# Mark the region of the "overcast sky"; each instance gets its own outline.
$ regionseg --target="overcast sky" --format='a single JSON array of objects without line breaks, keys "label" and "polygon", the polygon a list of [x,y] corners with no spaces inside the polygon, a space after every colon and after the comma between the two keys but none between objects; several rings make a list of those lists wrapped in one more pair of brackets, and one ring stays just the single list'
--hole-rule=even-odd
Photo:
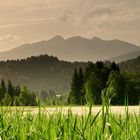
[{"label": "overcast sky", "polygon": [[30,43],[42,40],[47,40],[56,35],[61,35],[65,37],[76,36],[83,36],[89,38],[96,36],[105,39],[115,39],[113,38],[119,39],[140,45],[140,0],[0,0],[0,51],[7,50],[16,47],[21,44],[26,43]]}]

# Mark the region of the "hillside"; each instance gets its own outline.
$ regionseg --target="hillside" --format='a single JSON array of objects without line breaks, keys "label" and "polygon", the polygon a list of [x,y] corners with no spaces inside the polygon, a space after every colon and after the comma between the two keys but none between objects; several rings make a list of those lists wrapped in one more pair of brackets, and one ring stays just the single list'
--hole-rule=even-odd
[{"label": "hillside", "polygon": [[128,53],[134,52],[139,50],[139,47],[133,44],[118,40],[105,40],[95,37],[91,39],[84,38],[79,36],[75,37],[70,37],[72,38],[65,39],[61,36],[56,36],[51,39],[46,41],[42,41],[31,44],[24,44],[18,47],[8,51],[0,53],[0,60],[22,59],[23,58],[45,54],[52,55],[57,57],[61,60],[70,61],[90,61],[94,62],[98,60],[105,60],[111,58],[112,58]]},{"label": "hillside", "polygon": [[140,56],[140,50],[138,50],[138,51],[130,53],[125,54],[120,56],[109,59],[109,60],[113,61],[112,60],[116,62],[117,63],[128,60],[136,58],[139,56]]},{"label": "hillside", "polygon": [[88,63],[77,63],[79,62],[72,63],[58,60],[56,57],[54,57],[46,55],[42,55],[42,56],[35,57],[31,57],[26,59],[19,60],[5,61],[0,62],[0,79],[3,79],[7,81],[11,79],[13,83],[18,84],[18,83],[22,85],[21,86],[25,85],[29,87],[29,88],[34,91],[49,90],[47,91],[52,90],[58,92],[64,92],[69,90],[70,88],[71,79],[73,74],[74,69],[77,67],[77,68],[81,66],[84,70],[87,64]]},{"label": "hillside", "polygon": [[120,63],[120,66],[121,70],[125,71],[134,72],[139,72],[140,74],[140,56],[136,58],[131,60],[125,61]]}]

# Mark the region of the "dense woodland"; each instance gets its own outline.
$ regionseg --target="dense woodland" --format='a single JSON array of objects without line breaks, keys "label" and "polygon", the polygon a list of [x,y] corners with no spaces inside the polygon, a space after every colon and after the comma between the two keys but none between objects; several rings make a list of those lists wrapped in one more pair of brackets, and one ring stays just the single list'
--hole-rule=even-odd
[{"label": "dense woodland", "polygon": [[16,86],[13,86],[12,82],[10,81],[9,80],[7,85],[6,85],[4,80],[1,80],[0,87],[0,105],[7,106],[34,106],[38,104],[38,99],[36,95],[34,95],[36,94],[32,92],[27,89],[27,87],[25,87],[21,88],[20,85]]},{"label": "dense woodland", "polygon": [[[103,62],[99,61],[95,63],[87,62],[89,63],[79,62],[71,63],[69,62],[61,61],[54,57],[46,55],[40,55],[42,56],[34,57],[20,60],[2,61],[0,63],[0,78],[5,80],[1,80],[0,89],[0,105],[37,105],[38,100],[41,100],[41,104],[48,105],[59,105],[74,104],[78,105],[93,104],[101,104],[104,97],[110,99],[110,103],[114,105],[124,105],[127,98],[130,105],[138,104],[140,99],[140,56],[138,58],[117,64],[113,62]],[[19,84],[23,87],[24,88],[20,88]],[[13,86],[17,84],[19,86]],[[25,87],[27,85],[28,89]]]},{"label": "dense woodland", "polygon": [[119,66],[117,65],[113,62],[112,63],[106,62],[105,63],[98,61],[100,62],[94,63],[96,64],[91,63],[87,68],[85,72],[86,73],[83,73],[81,67],[78,72],[75,68],[75,71],[73,77],[71,87],[71,91],[68,98],[68,103],[71,104],[76,104],[80,105],[89,104],[102,104],[103,99],[109,99],[111,105],[123,105],[127,102],[130,106],[131,105],[139,104],[140,98],[140,74],[132,73],[121,72]]},{"label": "dense woodland", "polygon": [[136,73],[140,73],[140,56],[134,59],[128,60],[120,63],[120,68],[122,71],[126,71]]},{"label": "dense woodland", "polygon": [[72,63],[70,62],[62,61],[58,60],[58,58],[51,56],[46,55],[42,55],[37,57],[32,57],[25,59],[19,60],[1,61],[0,64],[0,79],[5,79],[5,81],[11,80],[14,84],[19,84],[22,86],[27,86],[31,91],[40,92],[43,90],[47,91],[48,93],[51,89],[52,90],[58,94],[61,94],[70,90],[71,76],[72,78],[74,68],[77,67],[77,68],[82,67],[83,71],[87,66],[88,65],[87,63],[79,62]]}]

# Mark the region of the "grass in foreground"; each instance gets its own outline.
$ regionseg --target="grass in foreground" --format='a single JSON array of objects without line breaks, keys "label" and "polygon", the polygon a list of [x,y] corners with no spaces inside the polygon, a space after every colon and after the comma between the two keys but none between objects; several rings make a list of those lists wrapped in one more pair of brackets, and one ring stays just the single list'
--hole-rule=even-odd
[{"label": "grass in foreground", "polygon": [[3,140],[140,140],[140,116],[135,114],[129,114],[128,111],[128,107],[126,107],[126,111],[125,115],[115,115],[110,113],[107,106],[103,106],[101,110],[96,114],[92,114],[91,110],[91,106],[89,109],[89,113],[81,116],[76,115],[72,114],[71,110],[68,111],[67,114],[63,114],[60,112],[49,115],[44,112],[39,108],[39,110],[37,114],[33,114],[32,112],[25,113],[23,109],[23,111],[10,112],[6,112],[2,109],[1,108],[0,115],[0,138]]}]

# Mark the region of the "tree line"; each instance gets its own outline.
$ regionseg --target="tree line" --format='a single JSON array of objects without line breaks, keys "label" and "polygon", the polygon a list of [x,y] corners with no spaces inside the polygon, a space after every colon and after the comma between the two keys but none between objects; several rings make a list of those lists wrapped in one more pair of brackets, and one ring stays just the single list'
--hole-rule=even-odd
[{"label": "tree line", "polygon": [[68,93],[66,92],[65,94],[65,91],[62,95],[62,93],[57,93],[51,90],[47,91],[48,90],[42,90],[38,95],[38,96],[40,99],[40,101],[42,105],[53,106],[67,105],[67,103]]},{"label": "tree line", "polygon": [[140,56],[136,57],[138,58],[131,59],[120,63],[119,65],[121,69],[121,70],[125,71],[132,72],[140,73]]},{"label": "tree line", "polygon": [[37,97],[34,92],[29,91],[27,88],[28,87],[25,87],[21,88],[20,85],[14,86],[10,80],[9,80],[7,85],[6,85],[4,80],[1,80],[0,87],[0,105],[7,106],[33,106],[37,105]]},{"label": "tree line", "polygon": [[73,74],[73,71],[75,67],[82,67],[82,69],[85,69],[86,68],[88,64],[83,62],[71,62],[61,61],[57,58],[52,56],[45,55],[41,55],[39,56],[33,56],[26,59],[18,60],[14,60],[0,61],[0,79],[4,79],[6,81],[11,80],[13,84],[14,83],[18,83],[23,86],[25,85],[31,89],[31,90],[36,92],[40,92],[43,90],[52,90],[56,92],[57,93],[63,93],[69,91],[70,87],[71,78]]},{"label": "tree line", "polygon": [[108,98],[111,104],[114,105],[124,105],[126,100],[128,100],[129,105],[139,104],[140,94],[140,82],[139,78],[139,74],[132,74],[125,72],[121,72],[119,66],[114,62],[104,62],[98,61],[94,64],[95,63],[90,63],[89,65],[84,72],[83,72],[81,68],[79,70],[75,69],[72,80],[71,86],[71,90],[69,94],[68,101],[69,104],[75,104],[80,105],[89,104],[102,104],[102,98]]}]

